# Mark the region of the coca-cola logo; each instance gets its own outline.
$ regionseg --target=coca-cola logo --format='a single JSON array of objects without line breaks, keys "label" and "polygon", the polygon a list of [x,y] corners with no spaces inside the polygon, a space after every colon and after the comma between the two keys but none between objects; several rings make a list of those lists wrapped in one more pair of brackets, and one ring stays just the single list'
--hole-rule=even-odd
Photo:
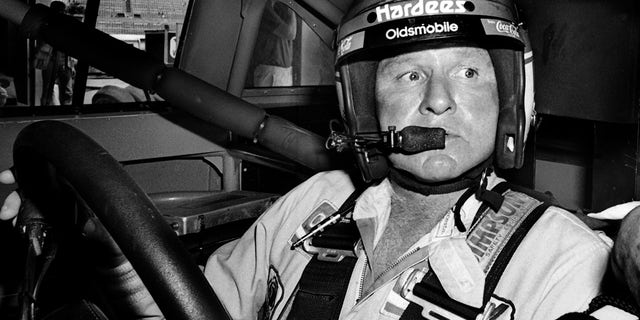
[{"label": "coca-cola logo", "polygon": [[340,44],[338,48],[338,56],[342,56],[345,53],[351,49],[351,45],[352,37],[348,37],[344,39],[343,39]]},{"label": "coca-cola logo", "polygon": [[501,33],[504,33],[509,34],[517,38],[519,38],[518,27],[513,24],[507,22],[499,21],[496,24],[496,30]]}]

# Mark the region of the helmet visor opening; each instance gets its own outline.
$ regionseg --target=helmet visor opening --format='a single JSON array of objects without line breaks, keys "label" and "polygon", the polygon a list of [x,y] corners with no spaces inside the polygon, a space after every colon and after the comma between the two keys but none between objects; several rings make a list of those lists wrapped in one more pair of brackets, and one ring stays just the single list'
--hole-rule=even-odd
[{"label": "helmet visor opening", "polygon": [[349,56],[341,60],[340,65],[363,61],[378,62],[385,59],[404,54],[426,50],[456,47],[472,47],[485,49],[489,51],[495,49],[509,49],[515,51],[522,51],[523,49],[520,43],[513,41],[506,41],[499,37],[468,38],[462,37],[457,38],[441,39],[402,44],[391,47],[380,48],[377,50],[364,50]]}]

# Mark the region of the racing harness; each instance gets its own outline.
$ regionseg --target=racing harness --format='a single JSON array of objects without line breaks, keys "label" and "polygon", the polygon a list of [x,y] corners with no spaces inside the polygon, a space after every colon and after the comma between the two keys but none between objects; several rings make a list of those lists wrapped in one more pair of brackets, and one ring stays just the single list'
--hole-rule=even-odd
[{"label": "racing harness", "polygon": [[[459,211],[466,200],[474,194],[483,201],[468,232],[466,241],[486,274],[483,296],[482,307],[476,308],[450,298],[431,268],[426,273],[415,269],[404,285],[400,295],[410,303],[401,315],[401,320],[425,319],[442,320],[475,319],[482,315],[484,319],[494,319],[503,312],[504,305],[491,305],[486,308],[502,274],[519,245],[530,229],[551,204],[551,200],[543,194],[516,186],[504,181],[490,190],[470,188],[461,196],[454,207],[455,226],[461,231],[465,231],[461,220]],[[355,222],[349,218],[324,228],[323,232],[309,239],[309,248],[313,248],[314,256],[306,267],[298,284],[293,303],[287,319],[338,319],[354,267],[357,260],[354,249],[360,238]],[[343,204],[338,211],[353,210],[354,204],[363,189],[357,189]],[[503,222],[500,227],[496,228],[496,218]],[[486,309],[488,314],[483,315]]]}]

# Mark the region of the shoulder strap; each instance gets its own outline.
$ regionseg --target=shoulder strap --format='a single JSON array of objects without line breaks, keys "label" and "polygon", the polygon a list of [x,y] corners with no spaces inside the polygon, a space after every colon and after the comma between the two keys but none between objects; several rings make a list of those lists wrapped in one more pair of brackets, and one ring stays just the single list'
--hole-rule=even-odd
[{"label": "shoulder strap", "polygon": [[[495,262],[491,267],[486,277],[485,284],[484,303],[487,303],[494,291],[506,267],[522,241],[529,231],[551,204],[544,199],[536,199],[527,194],[531,198],[539,201],[542,200],[534,209],[529,212],[518,227],[512,234],[507,241],[507,243],[500,252]],[[508,206],[507,198],[505,198],[505,201]]]},{"label": "shoulder strap", "polygon": [[[357,260],[357,256],[345,256],[341,254],[335,259],[330,258],[332,252],[342,252],[353,250],[360,236],[355,222],[350,219],[346,222],[339,222],[326,227],[322,232],[317,234],[309,240],[313,247],[320,249],[315,253],[303,272],[298,284],[291,309],[286,320],[300,319],[319,320],[338,319],[349,284],[350,278]],[[356,189],[347,199],[337,211],[343,216],[353,211],[357,199],[366,187]]]},{"label": "shoulder strap", "polygon": [[[492,191],[503,194],[504,200],[498,212],[483,204],[480,208],[468,236],[467,241],[483,266],[487,275],[485,283],[483,306],[489,301],[505,269],[516,250],[530,229],[551,204],[543,199],[537,199],[521,192],[515,192],[511,190],[513,185],[504,182],[494,187]],[[423,278],[421,282],[415,285],[412,294],[425,303],[421,304],[411,301],[408,307],[402,315],[400,320],[425,319],[424,315],[431,315],[430,319],[475,319],[477,315],[483,312],[482,308],[475,308],[456,301],[448,297],[434,272],[430,270]],[[483,226],[495,226],[497,219],[504,222],[509,221],[501,226],[499,233],[491,233],[487,240],[487,230],[483,230]],[[494,252],[490,252],[489,248],[501,248]],[[433,310],[422,310],[426,307],[433,307]]]},{"label": "shoulder strap", "polygon": [[339,262],[331,262],[321,260],[315,255],[305,269],[298,285],[291,310],[287,318],[288,320],[299,319],[321,320],[332,319],[338,319],[348,287],[351,274],[355,266],[357,259],[356,257],[346,257]]}]

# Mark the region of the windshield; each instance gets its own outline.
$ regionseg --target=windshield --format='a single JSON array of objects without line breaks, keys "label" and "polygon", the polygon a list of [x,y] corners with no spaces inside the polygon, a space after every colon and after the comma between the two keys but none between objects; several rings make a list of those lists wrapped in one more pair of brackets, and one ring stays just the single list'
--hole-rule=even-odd
[{"label": "windshield", "polygon": [[[148,100],[148,96],[141,90],[132,87],[127,83],[91,66],[85,64],[42,41],[26,40],[28,50],[24,52],[17,51],[13,54],[22,54],[17,60],[26,60],[28,71],[25,76],[10,76],[22,73],[12,70],[13,66],[5,66],[0,72],[0,86],[7,106],[38,106],[83,105],[103,102],[100,96],[96,97],[99,89],[115,87],[126,88],[129,95],[125,102],[134,102]],[[37,2],[64,14],[71,16],[87,24],[95,24],[95,28],[108,34],[141,50],[145,50],[163,61],[167,66],[171,66],[176,58],[180,34],[189,0],[142,1],[130,0],[105,0],[94,2],[90,0],[62,0],[58,1],[38,0]],[[99,8],[91,7],[97,3]]]}]

